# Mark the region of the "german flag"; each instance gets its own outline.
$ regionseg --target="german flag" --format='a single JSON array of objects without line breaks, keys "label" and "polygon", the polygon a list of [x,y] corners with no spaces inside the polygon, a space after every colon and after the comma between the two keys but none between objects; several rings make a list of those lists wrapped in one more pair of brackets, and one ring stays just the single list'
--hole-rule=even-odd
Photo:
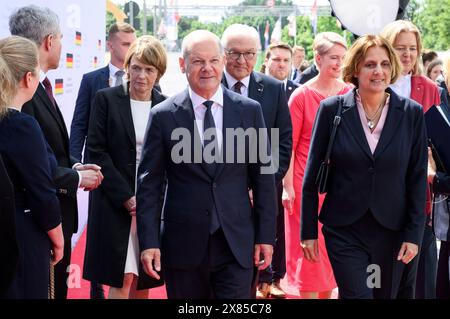
[{"label": "german flag", "polygon": [[55,94],[58,95],[63,93],[63,79],[55,79]]},{"label": "german flag", "polygon": [[94,56],[93,61],[93,67],[96,68],[98,64],[98,60],[97,56]]},{"label": "german flag", "polygon": [[75,44],[77,45],[81,45],[82,43],[82,36],[81,32],[76,31]]},{"label": "german flag", "polygon": [[73,54],[69,53],[67,53],[66,56],[66,67],[69,68],[73,68]]},{"label": "german flag", "polygon": [[102,48],[102,42],[99,38],[98,43],[98,49],[101,50]]}]

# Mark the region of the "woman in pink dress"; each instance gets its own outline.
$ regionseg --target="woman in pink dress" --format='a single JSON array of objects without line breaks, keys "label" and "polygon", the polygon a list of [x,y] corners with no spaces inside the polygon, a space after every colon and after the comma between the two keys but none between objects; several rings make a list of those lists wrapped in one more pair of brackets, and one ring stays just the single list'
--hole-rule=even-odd
[{"label": "woman in pink dress", "polygon": [[[341,65],[347,49],[345,40],[338,34],[331,32],[325,32],[317,35],[313,44],[314,58],[319,74],[294,92],[289,101],[293,130],[293,148],[291,164],[284,180],[283,204],[288,212],[285,217],[287,276],[286,275],[287,291],[299,292],[301,298],[308,299],[327,299],[331,297],[331,292],[336,286],[331,266],[328,258],[322,233],[319,231],[319,242],[320,260],[316,263],[309,261],[304,258],[300,240],[301,189],[310,143],[313,124],[320,102],[327,97],[343,94],[350,90],[352,86],[345,83],[341,80]],[[323,198],[321,198],[319,206],[322,204]]]}]

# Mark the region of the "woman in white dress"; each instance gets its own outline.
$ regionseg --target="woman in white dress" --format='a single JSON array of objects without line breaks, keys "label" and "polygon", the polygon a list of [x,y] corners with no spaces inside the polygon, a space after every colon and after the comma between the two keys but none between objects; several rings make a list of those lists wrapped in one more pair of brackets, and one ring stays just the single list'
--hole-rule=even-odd
[{"label": "woman in white dress", "polygon": [[135,196],[137,168],[141,157],[141,152],[151,107],[163,101],[166,97],[153,87],[166,71],[167,57],[164,48],[158,40],[151,36],[142,36],[131,45],[125,59],[124,67],[129,81],[122,86],[104,89],[98,92],[93,103],[88,136],[87,146],[93,161],[102,167],[104,182],[100,188],[93,192],[89,215],[87,241],[84,269],[84,278],[111,286],[108,298],[141,299],[148,297],[148,289],[163,285],[162,280],[157,281],[147,276],[142,269],[139,259],[139,247],[136,232],[136,200]]}]

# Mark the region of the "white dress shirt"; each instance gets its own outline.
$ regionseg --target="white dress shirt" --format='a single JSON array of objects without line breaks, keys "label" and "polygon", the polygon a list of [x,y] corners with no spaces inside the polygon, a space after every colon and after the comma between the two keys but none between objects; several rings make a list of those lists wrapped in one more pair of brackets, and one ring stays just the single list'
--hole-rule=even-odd
[{"label": "white dress shirt", "polygon": [[401,96],[408,98],[410,98],[411,92],[411,74],[404,75],[406,76],[401,75],[395,83],[390,85],[390,88],[396,93]]},{"label": "white dress shirt", "polygon": [[[223,135],[222,131],[223,127],[223,91],[221,86],[219,86],[216,92],[209,100],[214,102],[211,108],[212,115],[214,120],[217,134],[217,138],[219,150],[221,150],[222,146]],[[207,107],[203,103],[208,100],[198,95],[189,87],[189,94],[192,104],[195,116],[196,125],[203,145],[203,122]]]}]

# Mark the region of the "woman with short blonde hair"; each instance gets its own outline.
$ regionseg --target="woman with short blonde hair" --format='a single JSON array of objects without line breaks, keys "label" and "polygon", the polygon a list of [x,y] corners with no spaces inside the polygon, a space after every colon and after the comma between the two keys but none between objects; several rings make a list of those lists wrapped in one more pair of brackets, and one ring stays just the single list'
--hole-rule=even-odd
[{"label": "woman with short blonde hair", "polygon": [[84,276],[89,280],[110,286],[108,299],[148,299],[148,289],[162,285],[163,281],[157,281],[149,277],[143,270],[140,260],[140,254],[136,230],[136,200],[135,196],[137,167],[140,163],[142,148],[151,108],[166,99],[154,86],[164,74],[167,66],[167,55],[161,42],[152,36],[142,36],[135,40],[129,48],[125,58],[124,67],[128,81],[122,85],[98,91],[94,100],[88,133],[87,146],[91,159],[102,167],[105,178],[102,184],[92,195],[93,202],[88,222],[86,254],[84,268]]},{"label": "woman with short blonde hair", "polygon": [[6,243],[11,248],[16,247],[17,255],[12,255],[10,260],[2,261],[2,263],[15,262],[15,271],[11,277],[5,295],[0,292],[0,298],[17,299],[45,299],[49,297],[50,263],[54,265],[60,261],[63,256],[64,242],[61,224],[61,213],[53,179],[57,167],[56,159],[46,143],[42,130],[34,118],[21,112],[22,106],[33,97],[39,83],[39,74],[38,51],[36,45],[30,40],[16,36],[13,36],[0,40],[0,153],[14,188],[14,196],[16,209],[13,228],[0,230],[15,234],[15,242]]}]

